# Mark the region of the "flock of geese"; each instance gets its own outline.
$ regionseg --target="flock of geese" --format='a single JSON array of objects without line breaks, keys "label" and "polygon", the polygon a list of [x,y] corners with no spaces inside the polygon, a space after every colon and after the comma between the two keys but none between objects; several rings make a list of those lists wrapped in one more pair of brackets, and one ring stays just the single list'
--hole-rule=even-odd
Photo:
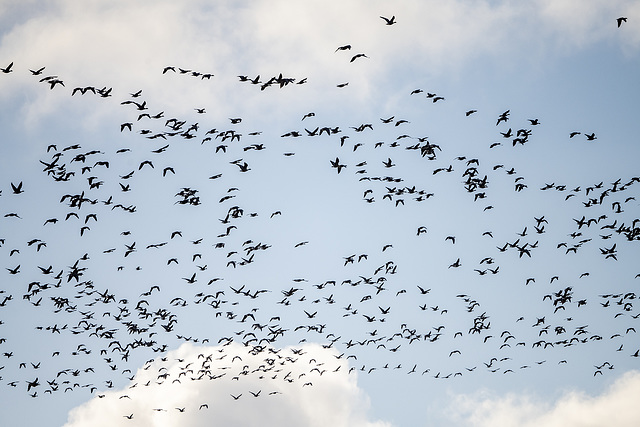
[{"label": "flock of geese", "polygon": [[[492,183],[509,179],[514,192],[561,193],[558,203],[572,204],[578,212],[562,241],[549,242],[548,229],[562,227],[535,211],[508,240],[494,241],[497,230],[484,230],[480,236],[492,249],[476,259],[460,255],[440,268],[448,275],[467,269],[483,283],[504,272],[505,266],[535,258],[539,249],[570,257],[587,252],[615,264],[624,249],[637,254],[640,219],[635,217],[640,177],[634,176],[571,187],[553,182],[536,188],[510,166],[471,156],[451,156],[445,146],[403,131],[410,121],[392,116],[365,123],[323,126],[314,112],[304,113],[301,128],[270,136],[257,132],[242,134],[245,118],[216,119],[205,127],[206,109],[195,106],[198,122],[157,112],[144,98],[144,89],[123,95],[111,87],[69,86],[57,75],[45,75],[46,66],[29,71],[35,82],[70,95],[114,98],[132,119],[112,125],[133,144],[118,149],[52,141],[28,174],[37,166],[60,203],[31,212],[19,207],[24,199],[41,197],[26,175],[1,184],[0,251],[3,263],[0,297],[0,387],[4,392],[23,391],[35,399],[51,394],[83,391],[103,398],[126,379],[132,388],[176,386],[185,381],[238,381],[248,376],[264,380],[265,387],[229,393],[228,400],[275,397],[293,387],[310,388],[325,375],[345,370],[370,374],[386,370],[450,380],[480,371],[506,375],[547,363],[569,364],[567,356],[606,342],[614,353],[633,359],[640,357],[635,327],[640,316],[631,284],[640,274],[610,292],[594,295],[579,287],[591,274],[585,271],[578,278],[529,276],[517,285],[523,290],[537,287],[544,312],[515,318],[507,326],[485,308],[480,294],[458,293],[451,299],[438,300],[436,286],[396,279],[412,260],[396,259],[394,244],[410,238],[434,239],[429,223],[361,254],[341,246],[335,264],[342,268],[323,278],[292,278],[290,284],[269,284],[260,273],[237,283],[237,272],[265,267],[276,245],[263,237],[243,234],[247,221],[286,222],[287,210],[256,210],[233,179],[265,170],[258,151],[276,151],[285,138],[317,139],[331,145],[335,154],[325,159],[326,169],[347,183],[365,186],[361,200],[365,210],[386,203],[398,209],[438,209],[438,189],[433,187],[435,176],[469,197],[483,215],[492,215]],[[208,210],[216,225],[175,224],[175,228],[151,241],[128,226],[151,211],[133,202],[149,195],[148,180],[154,181],[153,193],[171,189],[170,209]],[[490,141],[489,149],[517,149],[530,143],[542,121],[533,117],[524,124],[512,124],[510,109],[491,119],[499,142]],[[184,144],[229,167],[187,187],[176,183],[184,168],[177,156]],[[35,325],[35,334],[55,338],[55,348],[24,352],[6,330],[24,328],[17,313],[40,313],[47,323]],[[279,75],[267,79],[238,75],[240,82],[265,88],[301,84],[308,81]],[[64,238],[55,242],[45,236],[73,234],[84,255],[65,262],[47,262],[71,252]],[[323,363],[309,356],[299,344],[317,342],[336,352],[333,360]],[[204,349],[191,359],[167,360],[166,353],[185,341]],[[161,73],[215,80],[215,74],[167,65]],[[407,155],[419,160],[427,173],[420,175],[402,170]],[[381,128],[399,133],[395,139],[375,142],[365,135]],[[456,249],[465,238],[452,232],[433,245]],[[184,317],[200,316],[208,332],[186,330]],[[599,376],[615,368],[611,361],[597,361],[590,375]],[[201,401],[190,407],[160,408],[156,411],[208,410],[210,402]],[[566,139],[582,135],[585,142],[598,140],[593,130],[573,130]],[[434,351],[448,360],[441,365],[416,355]],[[313,242],[301,238],[292,251],[312,251]],[[17,240],[7,231],[18,227],[34,237]],[[479,361],[472,354],[480,347],[490,349],[492,356]],[[596,322],[580,323],[592,316],[608,319],[605,331]],[[433,103],[446,101],[443,96],[428,91],[425,97]],[[117,236],[102,240],[115,224],[122,228]],[[162,278],[144,279],[146,270],[160,272]],[[144,379],[131,372],[143,360]],[[23,72],[11,62],[1,73]],[[209,188],[222,189],[218,200],[211,200]],[[398,307],[412,306],[414,313],[400,315]],[[295,152],[284,151],[282,157],[295,162]],[[396,18],[379,17],[389,26],[397,24]],[[425,91],[415,88],[407,97],[417,97]],[[118,283],[103,277],[127,277]],[[476,109],[460,112],[469,117],[477,113]],[[132,399],[126,392],[111,398]],[[342,45],[335,52],[350,50],[351,45]],[[126,419],[135,419],[135,413],[122,413]],[[377,364],[381,354],[391,361]],[[368,56],[359,52],[350,61]]]}]

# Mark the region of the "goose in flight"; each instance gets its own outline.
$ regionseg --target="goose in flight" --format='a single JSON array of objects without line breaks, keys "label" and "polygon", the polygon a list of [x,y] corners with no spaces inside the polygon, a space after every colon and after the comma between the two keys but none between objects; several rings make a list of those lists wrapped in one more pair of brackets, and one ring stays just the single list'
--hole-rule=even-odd
[{"label": "goose in flight", "polygon": [[356,59],[361,58],[369,58],[366,54],[362,53],[358,53],[351,58],[350,62],[354,62]]},{"label": "goose in flight", "polygon": [[15,184],[11,183],[13,194],[20,194],[24,192],[23,188],[22,190],[23,183],[21,182],[17,185],[13,185]]},{"label": "goose in flight", "polygon": [[36,70],[32,70],[30,69],[31,74],[35,76],[37,75],[41,75],[45,68],[44,66]]},{"label": "goose in flight", "polygon": [[380,18],[384,20],[387,26],[388,25],[392,25],[398,22],[395,20],[395,16],[390,17],[392,18],[387,18],[383,16],[380,16]]},{"label": "goose in flight", "polygon": [[7,74],[13,71],[12,69],[13,65],[13,62],[12,62],[5,68],[0,68],[0,72],[1,71],[6,74]]},{"label": "goose in flight", "polygon": [[461,266],[460,258],[458,258],[453,264],[449,265],[448,269],[449,268],[453,268],[452,267],[456,268]]},{"label": "goose in flight", "polygon": [[330,161],[332,167],[337,169],[337,170],[339,174],[341,170],[347,166],[343,164],[338,163],[340,162],[338,157],[336,157],[335,161]]},{"label": "goose in flight", "polygon": [[510,110],[506,110],[508,111],[503,112],[498,118],[496,125],[496,126],[500,124],[500,123],[504,121],[504,122],[508,121]]}]

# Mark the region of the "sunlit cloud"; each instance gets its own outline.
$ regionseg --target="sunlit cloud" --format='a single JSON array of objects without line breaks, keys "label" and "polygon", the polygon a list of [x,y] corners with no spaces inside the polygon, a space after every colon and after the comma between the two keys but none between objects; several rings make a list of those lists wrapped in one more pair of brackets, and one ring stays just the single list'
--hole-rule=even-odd
[{"label": "sunlit cloud", "polygon": [[637,404],[637,398],[640,394],[640,371],[628,371],[600,395],[591,396],[583,392],[567,392],[555,402],[550,402],[538,397],[510,394],[504,397],[488,396],[484,394],[459,396],[451,407],[456,409],[455,413],[462,413],[456,420],[468,426],[519,427],[547,426],[552,427],[572,427],[613,425],[621,427],[630,427],[640,425],[640,410]]},{"label": "sunlit cloud", "polygon": [[248,347],[226,343],[216,347],[199,347],[186,343],[162,357],[149,362],[136,372],[134,380],[125,388],[118,390],[100,390],[92,400],[70,411],[66,427],[85,426],[160,426],[179,425],[188,427],[217,425],[256,426],[274,425],[283,426],[309,426],[382,427],[391,425],[382,421],[370,421],[367,415],[369,408],[368,398],[358,386],[355,370],[350,373],[347,360],[333,349],[327,349],[313,343],[280,349]]}]

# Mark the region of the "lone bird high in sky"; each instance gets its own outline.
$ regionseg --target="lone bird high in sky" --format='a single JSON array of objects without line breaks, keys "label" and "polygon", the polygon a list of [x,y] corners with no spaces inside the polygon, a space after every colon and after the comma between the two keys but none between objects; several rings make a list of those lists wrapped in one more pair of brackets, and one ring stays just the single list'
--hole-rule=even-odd
[{"label": "lone bird high in sky", "polygon": [[640,419],[636,401],[640,391],[640,187],[637,100],[640,95],[640,5],[632,0],[493,2],[356,0],[347,6],[313,0],[294,7],[285,0],[206,3],[195,1],[85,2],[54,0],[43,9],[32,2],[9,2],[0,9],[0,385],[1,425],[110,426],[209,425],[264,426],[579,426],[587,418],[595,425],[638,426]]}]

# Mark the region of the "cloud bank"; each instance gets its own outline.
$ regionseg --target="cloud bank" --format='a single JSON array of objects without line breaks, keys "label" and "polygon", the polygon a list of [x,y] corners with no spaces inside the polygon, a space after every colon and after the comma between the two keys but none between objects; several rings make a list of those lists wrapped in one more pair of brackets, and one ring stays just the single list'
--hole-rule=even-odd
[{"label": "cloud bank", "polygon": [[631,427],[640,425],[640,408],[637,403],[640,395],[640,371],[628,371],[600,395],[590,396],[582,392],[569,392],[552,404],[527,396],[519,396],[512,394],[502,397],[495,397],[483,395],[474,396],[466,395],[457,397],[451,408],[462,414],[457,420],[462,425],[478,427],[535,427],[539,426],[552,427],[575,427],[604,426]]},{"label": "cloud bank", "polygon": [[163,357],[148,362],[136,372],[134,379],[124,389],[106,389],[98,391],[92,400],[70,411],[65,427],[90,426],[94,427],[143,426],[180,426],[184,427],[215,426],[303,426],[386,427],[389,423],[368,420],[369,400],[357,384],[357,375],[353,370],[350,374],[345,356],[316,344],[308,344],[280,349],[248,347],[234,343],[226,342],[220,346],[210,347],[195,346],[187,343]]}]

